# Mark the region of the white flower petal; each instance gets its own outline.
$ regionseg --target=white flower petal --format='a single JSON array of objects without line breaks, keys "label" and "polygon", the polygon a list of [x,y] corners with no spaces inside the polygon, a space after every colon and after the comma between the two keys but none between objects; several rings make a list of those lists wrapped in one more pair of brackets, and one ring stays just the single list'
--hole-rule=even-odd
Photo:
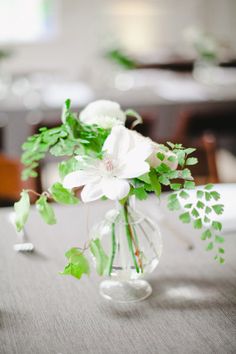
[{"label": "white flower petal", "polygon": [[150,166],[147,162],[143,161],[139,161],[138,155],[133,161],[128,164],[123,165],[121,169],[120,167],[119,173],[117,175],[118,178],[135,178],[140,176],[150,171]]},{"label": "white flower petal", "polygon": [[126,117],[125,113],[121,110],[120,106],[117,102],[106,100],[98,100],[87,105],[85,109],[80,113],[80,119],[83,123],[88,124],[96,124],[101,127],[105,129],[110,129],[114,126],[125,123]]},{"label": "white flower petal", "polygon": [[117,126],[112,129],[112,130],[110,134],[107,138],[103,146],[102,150],[107,152],[108,155],[112,156],[116,159],[122,158],[129,151],[131,142],[130,130],[122,126]]},{"label": "white flower petal", "polygon": [[102,185],[103,190],[103,194],[108,198],[112,200],[118,200],[122,199],[127,196],[128,192],[129,194],[130,186],[128,182],[128,181],[119,179],[114,177],[109,177],[111,178],[103,178]]},{"label": "white flower petal", "polygon": [[90,183],[86,184],[81,193],[81,198],[83,202],[90,202],[101,198],[104,194],[102,187],[101,178],[100,181],[96,183]]},{"label": "white flower petal", "polygon": [[124,157],[124,161],[128,164],[134,160],[136,160],[138,156],[138,160],[140,161],[144,161],[151,155],[153,150],[152,149],[151,143],[147,142],[144,142],[140,143],[127,153],[128,154]]},{"label": "white flower petal", "polygon": [[95,182],[100,179],[99,178],[97,175],[89,173],[85,170],[86,171],[78,171],[72,172],[65,176],[64,180],[63,181],[63,186],[66,188],[70,189],[75,187],[79,187],[91,182]]}]

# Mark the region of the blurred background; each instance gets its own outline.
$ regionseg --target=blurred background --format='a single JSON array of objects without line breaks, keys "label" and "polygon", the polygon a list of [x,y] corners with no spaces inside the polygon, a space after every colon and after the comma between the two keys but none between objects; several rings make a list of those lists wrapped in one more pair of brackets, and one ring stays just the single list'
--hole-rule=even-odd
[{"label": "blurred background", "polygon": [[[144,117],[144,125],[139,129],[144,134],[161,143],[168,140],[198,147],[198,154],[201,162],[194,172],[199,184],[209,182],[236,183],[236,0],[230,0],[95,0],[0,0],[0,185],[0,205],[10,205],[17,198],[22,185],[19,177],[22,167],[19,162],[22,144],[28,136],[36,132],[39,127],[60,124],[61,107],[66,98],[71,98],[73,110],[79,111],[91,101],[103,98],[118,101],[124,108],[134,108]],[[47,188],[56,177],[55,165],[48,159],[41,166],[40,180],[30,183],[37,188]]]}]

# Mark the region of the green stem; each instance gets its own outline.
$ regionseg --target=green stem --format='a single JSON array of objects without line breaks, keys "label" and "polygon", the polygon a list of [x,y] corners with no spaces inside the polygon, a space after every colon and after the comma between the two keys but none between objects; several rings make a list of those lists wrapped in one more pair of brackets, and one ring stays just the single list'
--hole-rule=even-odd
[{"label": "green stem", "polygon": [[115,256],[116,250],[116,244],[115,227],[115,223],[112,223],[112,249],[110,261],[109,268],[109,276],[111,275],[113,264]]},{"label": "green stem", "polygon": [[135,268],[137,273],[139,273],[139,267],[136,260],[135,254],[133,249],[132,238],[132,231],[131,231],[129,222],[128,213],[127,204],[125,204],[123,208],[125,221],[125,226],[127,238],[129,249],[131,253],[133,260]]}]

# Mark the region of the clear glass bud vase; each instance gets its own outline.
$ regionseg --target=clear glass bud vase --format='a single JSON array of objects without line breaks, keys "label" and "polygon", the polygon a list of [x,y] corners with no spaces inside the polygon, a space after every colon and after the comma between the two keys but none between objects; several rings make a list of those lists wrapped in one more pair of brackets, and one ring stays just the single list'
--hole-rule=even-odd
[{"label": "clear glass bud vase", "polygon": [[[100,263],[100,274],[107,277],[100,284],[100,294],[105,298],[117,302],[132,302],[142,300],[148,297],[152,291],[150,284],[144,279],[145,275],[150,274],[157,267],[162,251],[162,243],[160,231],[156,223],[152,220],[136,210],[135,204],[135,199],[132,197],[124,204],[117,203],[115,208],[107,212],[103,220],[94,227],[91,231],[90,238],[99,245],[100,253],[102,252],[101,262],[103,262],[103,270]],[[97,259],[94,258],[98,272],[99,274]]]}]

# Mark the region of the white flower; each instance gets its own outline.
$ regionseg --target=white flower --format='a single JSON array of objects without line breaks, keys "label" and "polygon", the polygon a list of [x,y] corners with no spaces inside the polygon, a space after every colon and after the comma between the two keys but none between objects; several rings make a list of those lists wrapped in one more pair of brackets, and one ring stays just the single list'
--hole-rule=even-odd
[{"label": "white flower", "polygon": [[[154,168],[159,166],[162,163],[166,164],[167,166],[173,170],[177,169],[178,166],[177,157],[172,151],[165,151],[161,145],[151,140],[150,138],[146,137],[135,131],[130,131],[131,137],[132,135],[133,144],[143,143],[144,142],[148,142],[150,143],[152,148],[152,152],[150,156],[148,157],[147,161],[150,165],[150,166]],[[157,153],[162,153],[164,156],[164,160],[162,161],[157,157]],[[170,157],[174,157],[176,159],[172,161],[168,160],[169,156]]]},{"label": "white flower", "polygon": [[117,125],[124,125],[126,118],[125,112],[121,110],[120,105],[115,102],[107,100],[98,100],[87,105],[87,107],[81,112],[79,117],[82,122],[89,125],[96,124],[100,127],[106,129],[110,129]]},{"label": "white flower", "polygon": [[149,164],[145,161],[150,155],[152,151],[151,145],[148,140],[138,142],[133,139],[132,131],[122,126],[117,126],[112,129],[110,134],[107,138],[103,146],[103,156],[102,160],[98,159],[93,159],[88,162],[82,170],[76,171],[68,174],[64,179],[63,183],[64,187],[70,189],[76,187],[84,186],[80,196],[84,202],[92,201],[101,198],[103,195],[112,200],[119,200],[127,196],[130,190],[130,185],[127,179],[138,177],[148,172],[150,168]]}]

